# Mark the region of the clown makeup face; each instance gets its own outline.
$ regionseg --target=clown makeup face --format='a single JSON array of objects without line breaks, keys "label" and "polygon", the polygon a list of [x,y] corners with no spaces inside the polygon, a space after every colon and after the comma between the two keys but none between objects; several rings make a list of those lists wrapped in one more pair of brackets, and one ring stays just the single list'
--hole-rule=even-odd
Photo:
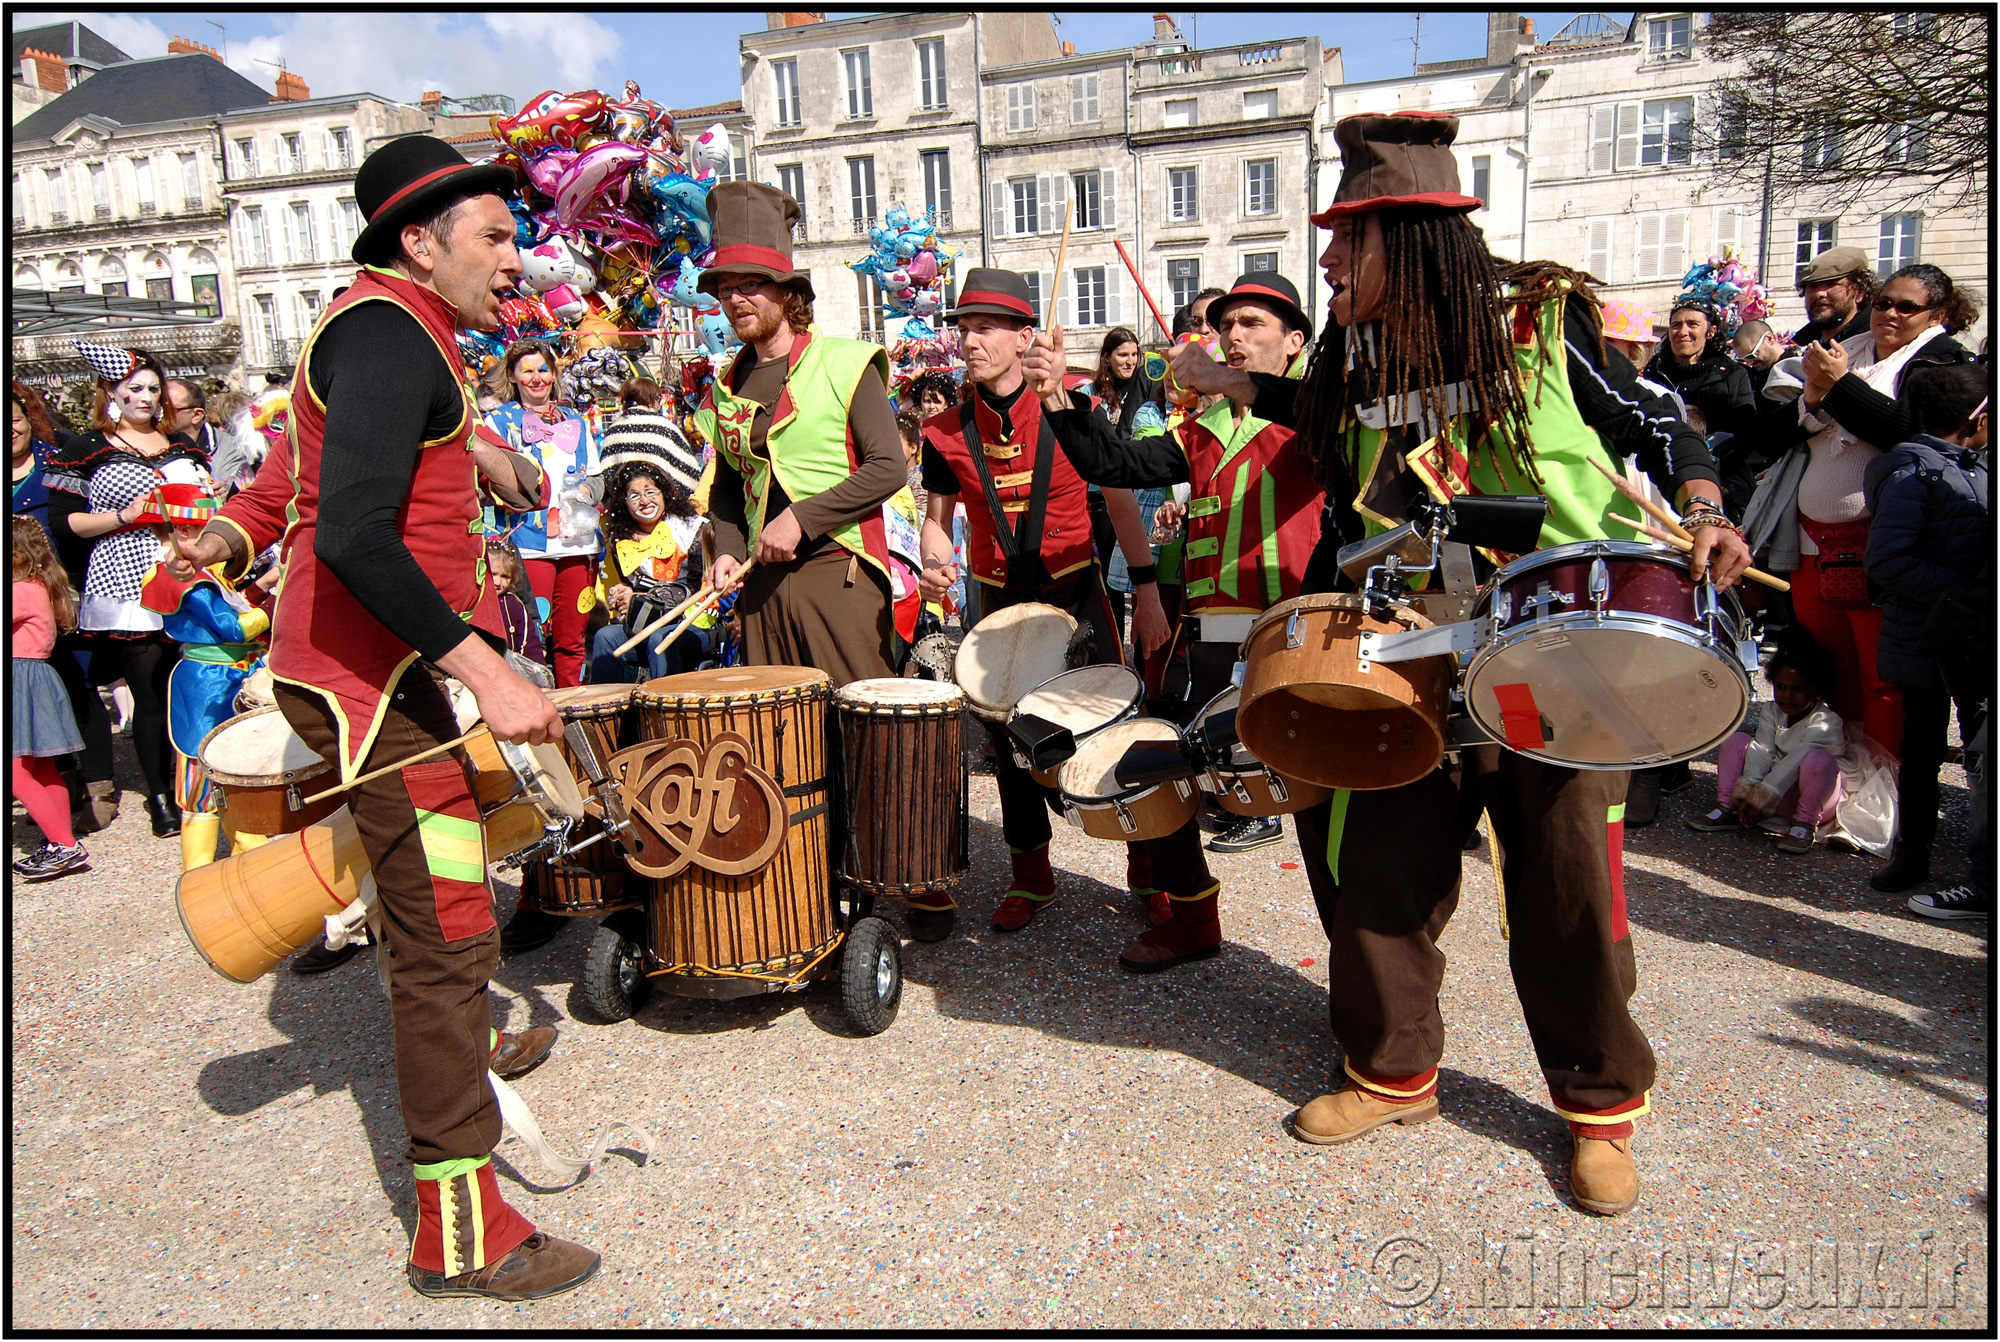
[{"label": "clown makeup face", "polygon": [[111,399],[119,406],[120,419],[135,424],[152,424],[161,407],[162,385],[159,375],[151,369],[141,368],[114,386],[111,391]]},{"label": "clown makeup face", "polygon": [[513,372],[513,378],[522,403],[526,407],[539,410],[548,406],[555,386],[555,373],[544,356],[537,352],[524,354],[518,361]]},{"label": "clown makeup face", "polygon": [[1346,216],[1335,221],[1328,244],[1319,259],[1330,290],[1329,311],[1332,320],[1345,327],[1379,318],[1383,311],[1386,288],[1385,244],[1379,214],[1373,211],[1357,216]]},{"label": "clown makeup face", "polygon": [[648,534],[665,516],[665,496],[660,484],[651,477],[642,475],[631,480],[626,487],[624,495],[626,510],[636,524]]}]

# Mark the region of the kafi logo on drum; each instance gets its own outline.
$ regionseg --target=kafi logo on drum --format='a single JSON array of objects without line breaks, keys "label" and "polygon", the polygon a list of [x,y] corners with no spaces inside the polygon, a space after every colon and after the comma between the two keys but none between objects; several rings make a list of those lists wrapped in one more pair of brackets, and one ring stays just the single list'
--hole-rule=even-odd
[{"label": "kafi logo on drum", "polygon": [[1577,1241],[1542,1237],[1525,1232],[1425,1238],[1399,1233],[1364,1249],[1361,1265],[1376,1296],[1394,1307],[1487,1310],[1633,1310],[1671,1315],[1684,1312],[1866,1310],[1915,1315],[1970,1326],[1989,1317],[1987,1244],[1946,1240],[1926,1231],[1903,1243],[1731,1240],[1647,1245],[1632,1241]]},{"label": "kafi logo on drum", "polygon": [[692,863],[721,876],[741,876],[758,870],[770,862],[785,838],[788,818],[783,792],[771,777],[751,763],[751,746],[743,736],[725,732],[716,734],[706,746],[680,739],[650,741],[617,753],[609,767],[634,826],[628,860],[640,874],[663,879],[676,875]]}]

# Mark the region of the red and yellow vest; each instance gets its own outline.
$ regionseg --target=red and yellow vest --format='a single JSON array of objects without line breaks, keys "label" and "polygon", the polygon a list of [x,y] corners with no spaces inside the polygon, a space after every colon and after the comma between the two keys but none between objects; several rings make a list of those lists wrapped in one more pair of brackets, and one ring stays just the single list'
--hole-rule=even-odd
[{"label": "red and yellow vest", "polygon": [[[1008,579],[1007,562],[996,535],[993,514],[963,429],[961,408],[954,406],[924,421],[922,428],[927,441],[945,457],[958,479],[966,515],[965,551],[969,570],[982,583],[1003,587]],[[1011,407],[1009,440],[1001,442],[1003,424],[997,412],[976,394],[972,403],[985,460],[1010,525],[1029,510],[1035,466],[1040,448],[1042,403],[1031,393],[1023,391]],[[1088,505],[1088,487],[1058,447],[1052,466],[1039,552],[1051,580],[1059,580],[1096,561]]]},{"label": "red and yellow vest", "polygon": [[419,654],[376,620],[314,554],[326,407],[312,391],[310,367],[318,335],[341,313],[363,302],[390,302],[423,326],[464,391],[462,416],[451,434],[422,444],[398,532],[421,568],[454,610],[475,627],[505,640],[505,626],[484,564],[484,530],[471,438],[478,420],[469,378],[456,345],[456,310],[442,297],[389,271],[368,267],[329,307],[301,353],[292,388],[290,426],[293,496],[284,544],[287,565],[275,608],[269,663],[275,678],[319,693],[332,707],[339,731],[343,782],[358,774],[379,729],[381,712],[392,686]]},{"label": "red and yellow vest", "polygon": [[[772,473],[792,501],[810,498],[845,480],[859,464],[848,418],[859,382],[872,368],[887,386],[889,371],[885,350],[873,344],[800,333],[791,347],[787,379],[776,405],[771,408],[764,457],[751,452],[751,428],[760,403],[736,396],[731,389],[742,353],[714,380],[695,419],[695,428],[740,475],[744,483],[748,547],[753,554],[764,523]],[[887,575],[887,543],[879,512],[841,525],[829,534],[839,544]]]},{"label": "red and yellow vest", "polygon": [[1300,593],[1306,567],[1320,536],[1324,494],[1304,453],[1293,448],[1294,431],[1246,414],[1239,424],[1226,397],[1195,421],[1182,424],[1177,435],[1189,459],[1191,496],[1188,506],[1184,569],[1186,609],[1199,614],[1259,613]]}]

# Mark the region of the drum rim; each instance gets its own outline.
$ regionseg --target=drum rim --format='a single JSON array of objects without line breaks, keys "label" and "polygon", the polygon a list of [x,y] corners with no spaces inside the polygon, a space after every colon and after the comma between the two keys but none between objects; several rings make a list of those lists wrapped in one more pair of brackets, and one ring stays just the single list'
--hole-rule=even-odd
[{"label": "drum rim", "polygon": [[[628,683],[624,685],[590,684],[563,687],[547,692],[547,696],[566,717],[571,715],[568,710],[589,709],[621,711],[631,705],[636,686]],[[603,691],[618,697],[608,697]]]},{"label": "drum rim", "polygon": [[1132,695],[1125,702],[1121,713],[1092,729],[1092,733],[1140,715],[1145,698],[1143,677],[1121,663],[1096,663],[1067,669],[1047,679],[1022,696],[1008,712],[1009,721],[1022,712],[1025,704],[1037,694],[1060,680],[1085,673],[1120,672],[1128,677]]},{"label": "drum rim", "polygon": [[[502,759],[516,777],[524,797],[547,817],[576,820],[584,817],[586,800],[566,762],[552,743],[539,746],[501,741],[495,736],[494,741]],[[539,778],[543,774],[553,777],[566,776],[576,794],[577,806],[573,812],[567,804],[569,798],[560,795],[560,789],[539,787]],[[563,773],[558,775],[549,767],[551,762],[540,755],[540,748],[555,752],[556,762],[562,763]],[[517,760],[522,758],[532,760],[537,768],[536,778],[525,776]]]},{"label": "drum rim", "polygon": [[1579,558],[1615,557],[1636,559],[1645,558],[1662,560],[1684,570],[1691,570],[1689,557],[1677,550],[1650,541],[1607,538],[1581,540],[1537,549],[1495,570],[1488,581],[1488,586],[1497,587],[1517,576],[1543,567],[1573,562]]},{"label": "drum rim", "polygon": [[[1079,743],[1077,753],[1057,769],[1058,790],[1065,802],[1073,802],[1081,808],[1090,805],[1108,806],[1115,802],[1130,802],[1165,785],[1153,784],[1132,791],[1096,794],[1077,793],[1062,785],[1062,780],[1072,767],[1082,759],[1084,750],[1104,745],[1106,737],[1115,731],[1141,724],[1159,724],[1167,729],[1168,734],[1164,743],[1178,742],[1182,735],[1180,729],[1168,719],[1139,716],[1113,723]],[[1139,739],[1135,735],[1128,745]]]},{"label": "drum rim", "polygon": [[[967,701],[964,689],[955,684],[902,677],[870,677],[848,683],[834,689],[831,696],[840,707],[864,711],[884,711],[892,709],[951,708],[955,711]],[[927,687],[939,692],[929,697],[902,699],[861,699],[852,696],[856,688],[882,683]]]},{"label": "drum rim", "polygon": [[[275,704],[262,706],[243,713],[234,714],[209,730],[198,744],[196,758],[211,779],[219,785],[241,789],[277,787],[315,777],[332,771],[333,765],[323,756],[315,756],[316,763],[296,770],[264,775],[243,775],[220,770],[208,763],[205,757],[209,744],[225,730],[250,718],[271,714],[283,715],[281,708]],[[287,728],[296,739],[297,734],[286,719]]]},{"label": "drum rim", "polygon": [[[1371,603],[1359,593],[1311,593],[1288,599],[1268,608],[1254,619],[1249,632],[1245,635],[1242,646],[1247,647],[1264,629],[1297,611],[1340,610],[1357,610],[1367,614]],[[1392,612],[1407,616],[1419,623],[1411,627],[1433,627],[1434,622],[1408,602],[1390,601]]]},{"label": "drum rim", "polygon": [[959,669],[969,649],[978,647],[977,639],[983,630],[997,634],[1004,629],[1023,622],[1027,615],[1015,612],[1031,613],[1037,618],[1051,613],[1060,617],[1068,624],[1068,637],[1073,638],[1080,625],[1076,616],[1068,611],[1045,602],[1022,602],[1007,606],[982,617],[962,638],[953,656],[952,668],[954,680],[964,692],[968,703],[980,717],[1003,721],[1028,691],[1017,697],[1012,703],[1003,705],[985,700],[974,694]]},{"label": "drum rim", "polygon": [[[794,692],[821,686],[831,689],[831,676],[817,668],[773,665],[714,668],[649,679],[634,686],[634,701],[649,695],[656,700],[686,701],[692,698],[735,698]],[[656,686],[699,678],[715,683],[717,678],[726,676],[736,680],[754,680],[760,678],[754,673],[772,673],[782,671],[797,672],[797,678],[786,683],[767,685],[757,689],[726,688],[717,694],[704,695],[693,686],[655,690]]]}]

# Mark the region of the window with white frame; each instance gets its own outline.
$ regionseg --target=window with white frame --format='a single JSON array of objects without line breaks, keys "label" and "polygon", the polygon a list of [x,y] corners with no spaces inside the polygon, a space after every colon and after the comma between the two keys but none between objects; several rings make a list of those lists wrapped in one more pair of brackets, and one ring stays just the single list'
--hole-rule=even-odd
[{"label": "window with white frame", "polygon": [[1915,167],[1928,159],[1928,132],[1926,119],[1920,117],[1908,121],[1890,124],[1885,130],[1884,147],[1884,159],[1887,163]]},{"label": "window with white frame", "polygon": [[275,296],[270,294],[261,294],[254,297],[258,320],[255,329],[260,337],[262,362],[266,364],[278,363],[282,339],[282,331]]},{"label": "window with white frame", "polygon": [[1724,89],[1717,98],[1715,113],[1716,125],[1716,150],[1718,158],[1724,160],[1740,159],[1749,149],[1749,133],[1747,107],[1741,92]]},{"label": "window with white frame", "polygon": [[1006,128],[1009,133],[1020,133],[1033,131],[1036,127],[1035,90],[1033,83],[1019,83],[1006,86]]},{"label": "window with white frame", "polygon": [[1650,100],[1642,105],[1642,124],[1640,161],[1642,166],[1662,166],[1691,163],[1694,103],[1691,98]]},{"label": "window with white frame", "polygon": [[257,141],[253,138],[243,138],[234,141],[239,176],[252,177],[260,176]]},{"label": "window with white frame", "polygon": [[778,185],[781,190],[803,204],[804,200],[804,180],[803,165],[799,163],[777,164]]},{"label": "window with white frame", "polygon": [[1074,227],[1078,229],[1097,229],[1105,226],[1103,214],[1103,175],[1098,169],[1071,173],[1071,195],[1075,206]]},{"label": "window with white frame", "polygon": [[715,181],[737,181],[748,180],[749,175],[748,164],[747,137],[741,134],[728,134],[727,139],[730,160],[725,167],[718,171]]},{"label": "window with white frame", "polygon": [[202,185],[198,155],[191,153],[182,153],[178,156],[181,174],[182,209],[191,212],[199,210],[202,204]]},{"label": "window with white frame", "polygon": [[1017,236],[1037,235],[1040,231],[1039,219],[1040,215],[1039,180],[1033,177],[1009,180],[1012,206],[1012,235]]},{"label": "window with white frame", "polygon": [[948,108],[944,39],[939,38],[918,41],[916,45],[919,75],[919,110],[928,111],[944,110]]},{"label": "window with white frame", "polygon": [[877,206],[874,159],[871,155],[847,159],[850,182],[851,217],[855,233],[864,232],[876,223]]},{"label": "window with white frame", "polygon": [[1672,211],[1639,215],[1635,221],[1635,256],[1634,279],[1642,282],[1680,279],[1687,267],[1687,211]]},{"label": "window with white frame", "polygon": [[298,296],[299,324],[298,328],[302,337],[311,333],[316,326],[324,307],[323,295],[317,290],[302,291]]},{"label": "window with white frame", "polygon": [[94,211],[97,219],[108,219],[111,214],[111,202],[109,176],[105,163],[91,163],[88,168]]},{"label": "window with white frame", "polygon": [[340,199],[333,207],[333,214],[339,236],[338,252],[343,256],[348,253],[363,227],[362,220],[356,201],[352,199]]},{"label": "window with white frame", "polygon": [[857,273],[857,293],[861,328],[865,337],[880,338],[886,326],[886,315],[883,292],[877,276]]},{"label": "window with white frame", "polygon": [[1920,214],[1885,215],[1880,221],[1878,236],[1878,276],[1885,279],[1901,267],[1914,264],[1920,259],[1919,252],[1922,218]]},{"label": "window with white frame", "polygon": [[325,132],[327,165],[330,170],[347,170],[353,168],[353,133],[349,127],[334,127]]},{"label": "window with white frame", "polygon": [[17,228],[25,226],[27,220],[25,194],[21,174],[16,172],[11,175],[11,187],[10,194],[12,223]]},{"label": "window with white frame", "polygon": [[1166,128],[1188,128],[1194,126],[1197,120],[1197,99],[1171,99],[1163,103],[1163,123]]},{"label": "window with white frame", "polygon": [[280,134],[277,138],[277,164],[280,173],[295,173],[304,171],[306,167],[303,146],[303,136],[297,132]]},{"label": "window with white frame", "polygon": [[268,243],[262,206],[245,206],[238,212],[239,226],[239,239],[242,246],[245,263],[254,266],[265,265],[268,257]]},{"label": "window with white frame", "polygon": [[926,206],[933,224],[941,228],[947,227],[952,208],[952,197],[949,153],[946,148],[920,151],[920,163],[924,186]]},{"label": "window with white frame", "polygon": [[1244,166],[1245,172],[1244,213],[1250,216],[1269,216],[1277,213],[1276,188],[1276,159],[1259,159],[1247,161]]},{"label": "window with white frame", "polygon": [[1269,250],[1244,253],[1242,257],[1242,274],[1276,274],[1279,269],[1279,252]]},{"label": "window with white frame", "polygon": [[140,215],[150,215],[158,213],[158,204],[155,192],[153,164],[150,155],[131,159],[131,165],[135,186],[135,195]]},{"label": "window with white frame", "polygon": [[775,61],[772,66],[776,107],[775,125],[781,127],[794,127],[802,124],[796,59]]},{"label": "window with white frame", "polygon": [[1101,76],[1099,72],[1091,71],[1072,76],[1070,81],[1071,99],[1071,110],[1070,119],[1073,124],[1088,124],[1098,122],[1101,118]]},{"label": "window with white frame", "polygon": [[1110,324],[1107,296],[1107,276],[1105,266],[1073,268],[1072,323],[1081,327],[1104,326]]},{"label": "window with white frame", "polygon": [[1803,134],[1801,146],[1801,165],[1806,168],[1830,169],[1840,167],[1844,158],[1844,136],[1842,126],[1836,121],[1828,120]]},{"label": "window with white frame", "polygon": [[1647,56],[1648,60],[1685,59],[1691,57],[1692,45],[1692,16],[1688,14],[1649,18],[1647,28]]},{"label": "window with white frame", "polygon": [[1168,190],[1169,220],[1179,222],[1192,222],[1199,220],[1198,183],[1198,171],[1193,167],[1168,169]]},{"label": "window with white frame", "polygon": [[846,106],[847,119],[865,119],[873,116],[869,53],[866,47],[842,51]]},{"label": "window with white frame", "polygon": [[1028,290],[1029,300],[1034,316],[1034,325],[1043,326],[1043,313],[1044,297],[1041,273],[1037,272],[1023,272],[1022,277]]},{"label": "window with white frame", "polygon": [[45,182],[51,222],[58,225],[68,223],[70,216],[70,202],[61,168],[44,169]]},{"label": "window with white frame", "polygon": [[1201,266],[1199,257],[1168,259],[1166,265],[1167,288],[1171,296],[1173,309],[1177,311],[1192,302],[1201,289]]},{"label": "window with white frame", "polygon": [[1805,270],[1813,258],[1837,245],[1837,219],[1798,220],[1796,236],[1794,285],[1798,285]]},{"label": "window with white frame", "polygon": [[1491,157],[1487,155],[1473,156],[1471,163],[1471,195],[1478,199],[1483,206],[1491,206]]},{"label": "window with white frame", "polygon": [[319,253],[315,222],[310,204],[306,202],[293,202],[289,208],[289,232],[292,259],[300,263],[316,262],[319,258]]},{"label": "window with white frame", "polygon": [[1899,40],[1930,36],[1934,30],[1934,15],[1923,12],[1898,12],[1891,17],[1891,33]]},{"label": "window with white frame", "polygon": [[1713,227],[1713,244],[1710,250],[1719,255],[1729,245],[1741,246],[1745,230],[1745,214],[1740,206],[1719,206],[1714,210]]},{"label": "window with white frame", "polygon": [[1592,276],[1605,283],[1615,282],[1613,270],[1614,220],[1607,217],[1587,220],[1585,226],[1585,269]]},{"label": "window with white frame", "polygon": [[1243,117],[1247,120],[1272,118],[1278,114],[1278,94],[1276,90],[1257,90],[1243,93]]}]

